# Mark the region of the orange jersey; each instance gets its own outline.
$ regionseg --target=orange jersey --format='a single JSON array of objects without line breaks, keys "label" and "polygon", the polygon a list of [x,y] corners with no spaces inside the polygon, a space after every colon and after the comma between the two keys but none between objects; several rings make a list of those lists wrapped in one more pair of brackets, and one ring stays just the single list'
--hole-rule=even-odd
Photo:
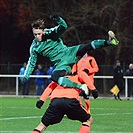
[{"label": "orange jersey", "polygon": [[[94,85],[94,79],[95,71],[96,73],[99,69],[97,64],[94,58],[94,57],[87,55],[86,55],[80,59],[77,64],[74,65],[72,69],[72,73],[75,73],[73,72],[77,71],[78,76],[80,80],[88,86],[90,90],[92,90],[96,89]],[[87,73],[82,70],[86,69],[90,71]]]},{"label": "orange jersey", "polygon": [[94,74],[92,75],[94,75],[96,71],[97,73],[99,69],[95,59],[94,58],[94,57],[88,55],[83,57],[78,61],[78,63],[74,65],[72,69],[72,73],[74,73],[77,69],[77,72],[83,71],[84,69],[88,69],[89,71],[88,75]]},{"label": "orange jersey", "polygon": [[[79,100],[79,94],[81,91],[81,90],[74,88],[70,88],[64,87],[59,85],[54,82],[53,82],[51,83],[50,83],[46,89],[44,91],[40,98],[41,99],[39,100],[46,101],[47,98],[50,94],[50,99],[53,100],[55,98],[64,98],[62,97],[67,98],[77,98],[75,99]],[[78,77],[77,75],[75,76],[70,76],[69,79],[75,82],[80,84],[79,79],[78,81]]]}]

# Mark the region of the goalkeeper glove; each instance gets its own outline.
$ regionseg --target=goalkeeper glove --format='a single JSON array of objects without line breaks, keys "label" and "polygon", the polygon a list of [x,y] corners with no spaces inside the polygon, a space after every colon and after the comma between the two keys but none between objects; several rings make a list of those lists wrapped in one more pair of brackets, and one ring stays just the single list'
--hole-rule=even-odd
[{"label": "goalkeeper glove", "polygon": [[27,78],[23,77],[20,79],[22,84],[24,84],[29,80]]},{"label": "goalkeeper glove", "polygon": [[60,19],[59,15],[55,14],[51,15],[50,14],[50,19],[57,21]]},{"label": "goalkeeper glove", "polygon": [[92,90],[92,95],[94,98],[95,100],[98,96],[98,90],[96,89],[94,90]]},{"label": "goalkeeper glove", "polygon": [[44,101],[40,100],[38,102],[37,100],[36,107],[40,109],[41,109],[42,105],[43,107]]}]

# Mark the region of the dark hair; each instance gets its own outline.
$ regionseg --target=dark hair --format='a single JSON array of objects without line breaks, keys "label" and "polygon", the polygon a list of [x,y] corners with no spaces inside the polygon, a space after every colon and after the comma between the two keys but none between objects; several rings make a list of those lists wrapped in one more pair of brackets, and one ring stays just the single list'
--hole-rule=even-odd
[{"label": "dark hair", "polygon": [[44,29],[45,28],[44,24],[44,20],[43,19],[39,19],[37,20],[32,22],[31,26],[33,27],[31,28],[40,29]]}]

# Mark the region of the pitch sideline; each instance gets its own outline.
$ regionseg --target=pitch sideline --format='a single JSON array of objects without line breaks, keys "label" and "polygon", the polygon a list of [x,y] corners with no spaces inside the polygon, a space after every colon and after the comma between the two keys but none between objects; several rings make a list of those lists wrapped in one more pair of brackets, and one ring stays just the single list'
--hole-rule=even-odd
[{"label": "pitch sideline", "polygon": [[[0,133],[30,133],[32,131],[0,131]],[[91,133],[133,133],[131,132],[110,132],[96,131],[91,131]],[[45,131],[45,133],[78,133],[76,132],[69,132],[59,131],[55,132],[57,131]]]}]

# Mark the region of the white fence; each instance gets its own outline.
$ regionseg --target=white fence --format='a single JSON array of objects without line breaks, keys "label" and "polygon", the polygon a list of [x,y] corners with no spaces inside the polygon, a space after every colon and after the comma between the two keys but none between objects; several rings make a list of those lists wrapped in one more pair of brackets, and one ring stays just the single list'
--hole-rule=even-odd
[{"label": "white fence", "polygon": [[[0,77],[11,78],[16,78],[16,96],[18,96],[18,95],[19,89],[18,91],[19,85],[19,77],[22,77],[19,75],[0,75]],[[128,93],[128,79],[133,79],[133,77],[129,76],[124,76],[125,82],[125,97],[127,97]],[[95,79],[111,79],[114,77],[112,76],[94,76]],[[43,78],[48,78],[51,76],[49,75],[38,76],[36,75],[32,75],[29,77],[34,78],[38,77]]]}]

